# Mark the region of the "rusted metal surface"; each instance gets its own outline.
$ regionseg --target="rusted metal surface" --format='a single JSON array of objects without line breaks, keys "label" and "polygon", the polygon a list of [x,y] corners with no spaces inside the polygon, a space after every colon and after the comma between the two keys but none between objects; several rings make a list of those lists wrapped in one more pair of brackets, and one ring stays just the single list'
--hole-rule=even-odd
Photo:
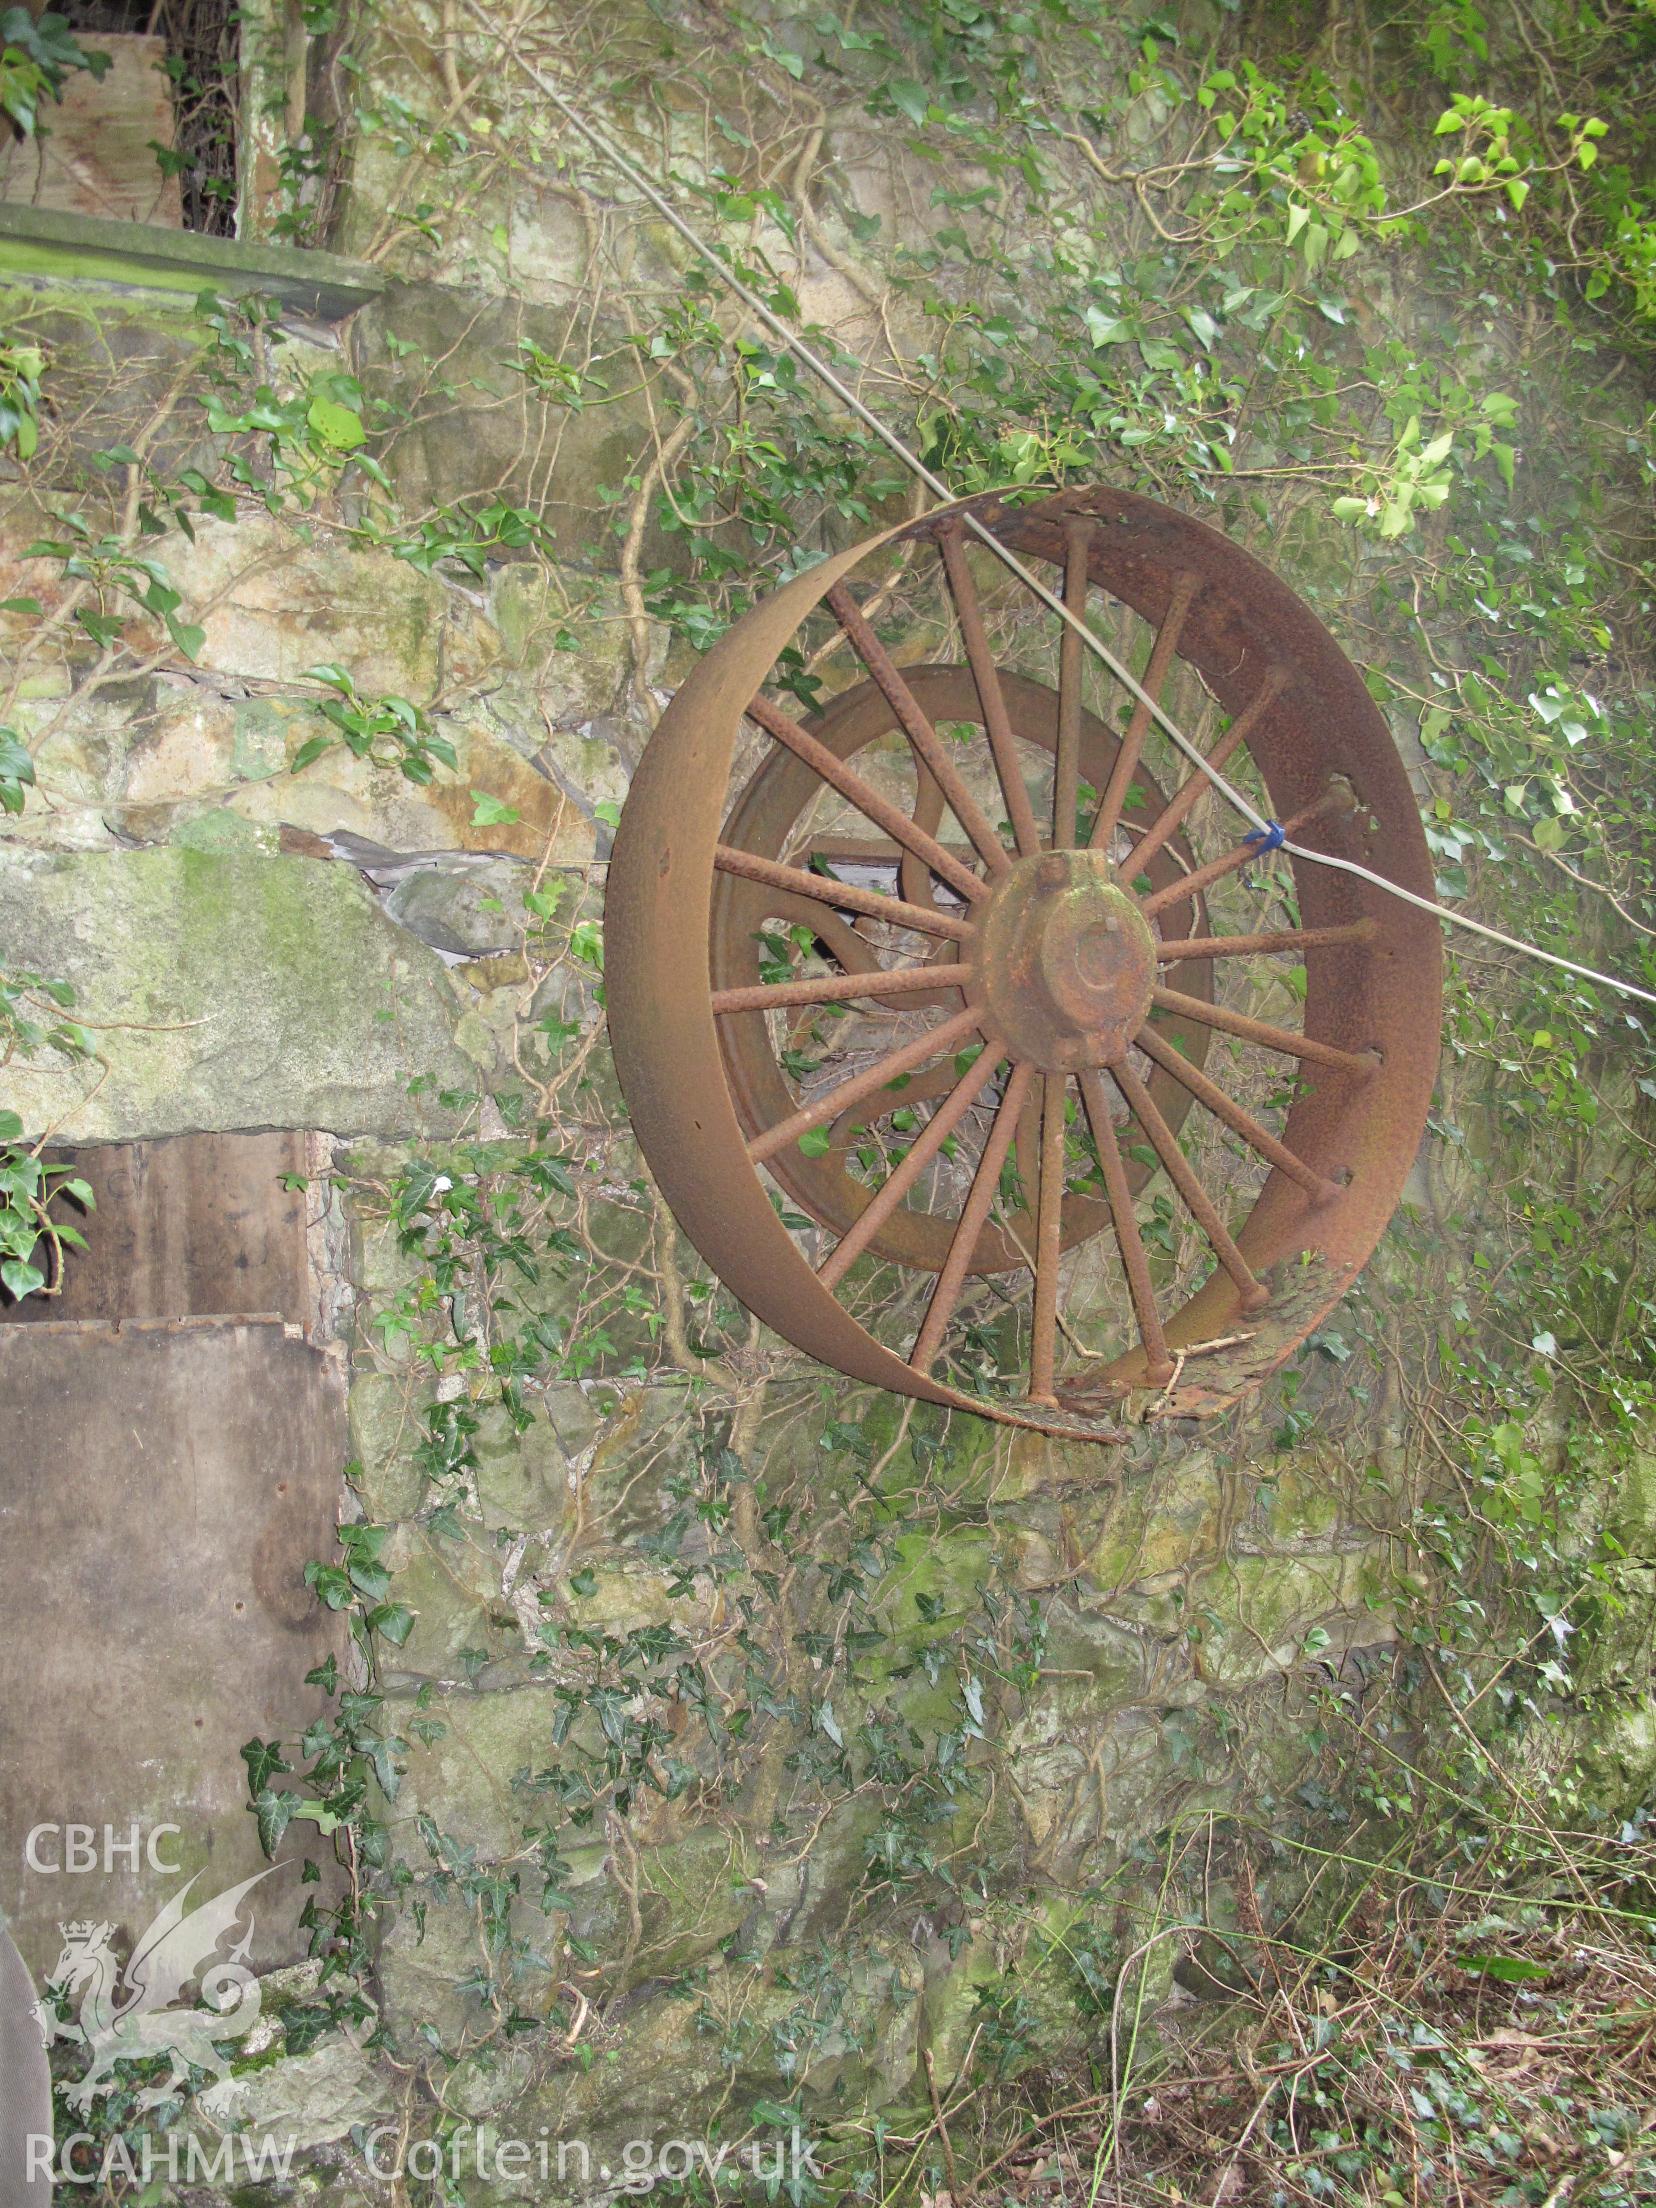
[{"label": "rusted metal surface", "polygon": [[1070,1072],[1124,1058],[1148,1016],[1155,987],[1158,945],[1137,899],[1119,884],[1101,852],[1055,849],[1020,860],[990,901],[975,929],[975,955],[968,993],[982,1008],[985,1032],[996,1035],[1014,1059],[1046,1072]]},{"label": "rusted metal surface", "polygon": [[[1082,705],[1079,653],[1062,641],[1057,689],[995,664],[955,508],[822,563],[749,612],[693,672],[653,736],[625,807],[610,872],[608,1001],[617,1065],[642,1148],[682,1227],[727,1286],[777,1332],[848,1376],[1042,1430],[1106,1437],[1122,1406],[1172,1416],[1212,1410],[1277,1365],[1346,1290],[1388,1220],[1418,1145],[1437,1061],[1442,958],[1436,922],[1354,877],[1295,861],[1293,925],[1210,935],[1205,899],[1257,856],[1246,841],[1200,865],[1186,840],[1204,778],[1180,765],[1165,791],[1144,767],[1151,716],[1135,706],[1119,735]],[[1262,566],[1211,528],[1135,495],[1094,489],[1008,512],[990,498],[972,507],[1023,559],[1044,564],[1078,611],[1104,591],[1148,629],[1144,683],[1154,694],[1183,661],[1228,718],[1208,756],[1251,758],[1274,814],[1315,846],[1429,895],[1432,877],[1414,799],[1383,720],[1357,673],[1309,610]],[[966,663],[897,667],[849,585],[859,561],[898,542],[939,558]],[[1004,1275],[1003,1310],[1021,1276],[1030,1301],[1022,1368],[993,1399],[949,1381],[951,1328],[973,1282]],[[1120,1257],[1120,1352],[1074,1367],[1058,1272],[1065,1253],[1106,1232]],[[808,719],[762,695],[780,656],[825,601],[864,677]],[[1162,1288],[1134,1207],[1158,1190],[1214,1254],[1210,1277],[1182,1302]],[[1179,1147],[1191,1111],[1228,1129],[1264,1177],[1240,1226]],[[908,1345],[892,1346],[854,1314],[862,1258],[935,1278]],[[1302,1023],[1284,1028],[1228,1003],[1260,961],[1288,957],[1304,969]],[[1293,1102],[1274,1128],[1234,1092],[1236,1051],[1284,1067]],[[824,975],[775,968],[777,926],[831,964]],[[771,741],[732,801],[731,768],[751,725]],[[913,798],[892,798],[889,761],[907,743]],[[780,1217],[792,1205],[814,1225],[803,1243]],[[840,817],[812,827],[827,792]]]},{"label": "rusted metal surface", "polygon": [[[823,776],[790,745],[762,764],[743,789],[726,824],[725,843],[767,857],[793,851]],[[796,1111],[797,1097],[777,1059],[763,1009],[719,1023],[726,1075],[743,1127],[756,1138]],[[711,976],[715,989],[761,987],[761,927],[779,901],[722,872],[711,895]],[[803,1211],[843,1234],[860,1215],[870,1193],[847,1169],[846,1145],[841,1141],[820,1157],[793,1149],[766,1154],[768,1169]],[[864,683],[836,698],[815,721],[815,738],[841,769],[835,786],[844,792],[857,776],[857,762],[891,734],[895,716],[877,686]],[[954,1221],[905,1208],[894,1215],[873,1244],[875,1254],[918,1269],[938,1271],[948,1258]],[[925,665],[904,670],[905,685],[933,723],[959,725],[984,719],[978,685],[966,669]],[[998,686],[1011,722],[1034,755],[1052,757],[1058,746],[1058,700],[1052,689],[1004,672]],[[1001,1272],[1021,1263],[1036,1234],[1033,1214],[1020,1211],[982,1230],[971,1271]],[[1081,769],[1091,787],[1103,789],[1114,754],[1114,740],[1096,715],[1080,715]],[[1065,1207],[1065,1247],[1073,1247],[1108,1224],[1107,1205],[1072,1199]],[[1146,868],[1154,888],[1173,888],[1195,862],[1177,839]],[[939,913],[939,923],[959,919],[979,940],[991,896],[988,884],[973,877],[974,897]],[[1173,1080],[1158,1073],[1154,1086],[1159,1107],[1177,1127],[1191,1102]],[[1200,1065],[1210,1049],[1210,1031],[1182,1017],[1175,1036],[1183,1052]],[[1193,906],[1170,910],[1161,928],[1168,944],[1186,940],[1197,917]],[[1150,818],[1164,799],[1159,785],[1147,774],[1138,777],[1143,799],[1133,817]],[[1212,986],[1199,960],[1179,968],[1180,980],[1201,997]],[[994,897],[1022,896],[1024,860],[1000,876]],[[893,1106],[930,1100],[918,1079],[888,1101]],[[873,966],[874,952],[856,939],[836,949]],[[951,1013],[961,1008],[960,994],[917,1001]],[[782,916],[812,921],[820,909],[794,905]],[[1135,1189],[1148,1178],[1145,1164],[1128,1161]],[[924,873],[916,884],[904,874],[904,887],[931,896]],[[942,955],[960,961],[965,946],[957,939]],[[1037,1181],[1032,1158],[1024,1182],[1032,1197]],[[770,732],[775,709],[752,717]],[[924,785],[918,810],[930,814]],[[813,856],[827,856],[812,838]]]}]

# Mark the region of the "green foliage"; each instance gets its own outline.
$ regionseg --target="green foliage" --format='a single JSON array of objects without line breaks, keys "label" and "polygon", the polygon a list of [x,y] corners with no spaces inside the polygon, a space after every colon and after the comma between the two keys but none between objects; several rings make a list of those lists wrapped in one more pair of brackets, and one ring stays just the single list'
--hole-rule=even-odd
[{"label": "green foliage", "polygon": [[12,445],[21,461],[31,460],[38,447],[41,382],[44,371],[44,354],[40,347],[0,339],[0,450]]},{"label": "green foliage", "polygon": [[409,700],[392,694],[368,700],[361,696],[347,670],[326,662],[303,671],[303,678],[324,685],[337,694],[322,701],[318,711],[338,732],[337,736],[318,734],[307,739],[294,754],[291,771],[298,773],[324,755],[334,743],[342,741],[353,755],[378,765],[394,767],[409,781],[422,786],[431,783],[437,764],[454,768],[457,755],[448,740],[432,732],[427,715]]},{"label": "green foliage", "polygon": [[[205,629],[178,618],[183,596],[172,584],[167,568],[157,556],[139,552],[116,533],[95,534],[92,524],[79,513],[65,512],[58,517],[63,537],[37,539],[25,549],[23,558],[56,562],[64,579],[86,585],[73,620],[100,652],[114,652],[131,643],[123,602],[157,618],[183,658],[195,662],[205,642]],[[110,464],[136,465],[136,456],[126,447],[114,449],[108,457]]]},{"label": "green foliage", "polygon": [[74,988],[68,983],[29,972],[0,970],[0,1067],[42,1053],[52,1053],[70,1062],[92,1055],[94,1045],[86,1028],[70,1016],[76,1001]]},{"label": "green foliage", "polygon": [[0,112],[9,117],[23,137],[34,135],[44,99],[61,100],[66,78],[72,71],[85,70],[97,79],[109,68],[111,56],[82,48],[64,17],[50,10],[36,16],[19,4],[0,9]]},{"label": "green foliage", "polygon": [[[63,1198],[84,1214],[96,1207],[92,1189],[72,1168],[45,1162],[39,1144],[25,1145],[23,1122],[14,1111],[0,1109],[0,1286],[16,1302],[36,1293],[55,1294],[60,1286],[65,1251],[85,1247],[84,1236],[62,1208]],[[71,1016],[75,993],[68,984],[32,973],[0,971],[0,1067],[46,1053],[68,1063],[91,1055],[91,1037]],[[6,752],[0,746],[0,767]]]},{"label": "green foliage", "polygon": [[21,1148],[22,1122],[15,1113],[0,1110],[0,1284],[17,1302],[36,1292],[55,1293],[60,1282],[64,1248],[84,1248],[84,1238],[70,1220],[51,1208],[55,1199],[64,1196],[88,1212],[96,1203],[89,1185],[69,1167],[45,1165],[36,1151]]},{"label": "green foliage", "polygon": [[34,784],[35,776],[32,758],[18,731],[0,726],[0,810],[13,814],[20,814],[24,807],[26,790]]}]

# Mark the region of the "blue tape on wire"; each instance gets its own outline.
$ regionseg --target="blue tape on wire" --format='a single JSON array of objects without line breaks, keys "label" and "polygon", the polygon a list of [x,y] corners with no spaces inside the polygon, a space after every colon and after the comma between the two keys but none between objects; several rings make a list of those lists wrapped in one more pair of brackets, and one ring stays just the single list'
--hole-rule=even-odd
[{"label": "blue tape on wire", "polygon": [[1255,848],[1260,856],[1282,846],[1286,839],[1285,829],[1279,821],[1271,820],[1264,828],[1253,830],[1245,836],[1244,843]]}]

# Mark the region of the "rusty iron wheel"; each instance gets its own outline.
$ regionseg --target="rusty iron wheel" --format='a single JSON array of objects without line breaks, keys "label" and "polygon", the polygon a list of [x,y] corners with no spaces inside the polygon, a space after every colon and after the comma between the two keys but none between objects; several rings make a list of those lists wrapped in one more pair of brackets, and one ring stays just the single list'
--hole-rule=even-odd
[{"label": "rusty iron wheel", "polygon": [[[1136,700],[1087,701],[1083,646],[1043,613],[1056,683],[999,664],[989,626],[1007,621],[1005,584],[971,548],[957,506],[821,562],[751,610],[694,669],[652,735],[617,830],[607,895],[608,1015],[620,1079],[644,1155],[679,1223],[732,1294],[791,1342],[853,1378],[1049,1432],[1095,1433],[1139,1389],[1158,1414],[1216,1409],[1277,1365],[1345,1293],[1391,1216],[1419,1143],[1438,1059],[1442,951],[1435,921],[1355,877],[1300,861],[1270,864]],[[969,510],[1092,622],[1111,621],[1151,695],[1170,700],[1207,754],[1297,840],[1430,896],[1432,872],[1408,776],[1360,676],[1305,604],[1248,554],[1208,526],[1137,495],[1096,488],[1017,508],[977,499]],[[897,668],[848,577],[868,560],[893,594],[934,585],[961,658]],[[796,694],[819,632],[857,678],[814,713],[766,693],[784,667]]]}]

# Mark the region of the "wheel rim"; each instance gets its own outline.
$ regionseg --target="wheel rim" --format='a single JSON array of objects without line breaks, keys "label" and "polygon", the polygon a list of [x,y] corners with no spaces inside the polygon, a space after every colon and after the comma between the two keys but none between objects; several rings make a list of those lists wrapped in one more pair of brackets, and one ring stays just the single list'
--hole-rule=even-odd
[{"label": "wheel rim", "polygon": [[[1168,752],[1143,705],[1108,699],[1117,729],[1086,707],[1080,640],[1062,632],[1055,686],[997,666],[958,507],[824,562],[748,613],[692,673],[651,738],[617,833],[608,898],[610,1026],[623,1087],[644,1153],[680,1223],[727,1286],[776,1331],[851,1376],[1048,1430],[1077,1430],[1133,1387],[1155,1386],[1162,1411],[1211,1410],[1278,1364],[1348,1287],[1390,1217],[1418,1144],[1436,1065],[1442,958],[1434,921],[1351,876],[1296,860],[1267,913],[1253,896],[1256,853],[1221,825],[1202,773]],[[1144,625],[1143,687],[1196,684],[1214,709],[1213,764],[1256,776],[1260,805],[1298,839],[1429,895],[1431,871],[1408,779],[1361,678],[1301,600],[1218,532],[1135,495],[1095,489],[1014,511],[980,500],[970,510],[1025,560],[1051,569],[1074,610]],[[846,578],[871,553],[898,547],[935,568],[964,662],[895,669]],[[832,614],[858,678],[817,715],[762,691],[821,607]],[[1243,982],[1273,969],[1304,977],[1298,1018],[1242,1007]],[[1250,1094],[1254,1061],[1297,1069],[1274,1111]],[[1201,1286],[1157,1244],[1175,1233],[1213,1262]],[[1063,1318],[1060,1264],[1091,1282],[1084,1320]],[[1185,1125],[1237,1155],[1189,1160],[1178,1139]],[[731,768],[743,748],[759,755],[731,803]],[[1201,803],[1210,858],[1188,840]]]}]

